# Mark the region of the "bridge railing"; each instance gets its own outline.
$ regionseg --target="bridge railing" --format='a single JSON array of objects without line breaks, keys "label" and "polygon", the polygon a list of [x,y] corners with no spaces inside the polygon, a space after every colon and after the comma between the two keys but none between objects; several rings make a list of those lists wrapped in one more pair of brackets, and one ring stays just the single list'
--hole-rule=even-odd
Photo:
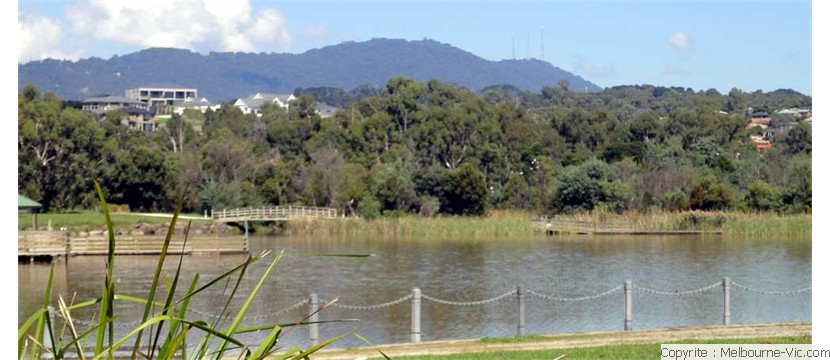
[{"label": "bridge railing", "polygon": [[289,220],[293,218],[319,218],[332,219],[337,218],[337,210],[332,208],[297,206],[272,206],[268,207],[255,207],[228,209],[217,210],[212,213],[213,220],[227,220],[231,219],[238,220]]}]

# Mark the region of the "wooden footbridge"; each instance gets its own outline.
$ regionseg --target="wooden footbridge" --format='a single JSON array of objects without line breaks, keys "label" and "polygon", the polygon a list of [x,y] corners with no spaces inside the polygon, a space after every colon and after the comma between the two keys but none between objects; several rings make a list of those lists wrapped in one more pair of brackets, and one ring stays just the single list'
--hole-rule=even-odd
[{"label": "wooden footbridge", "polygon": [[332,208],[296,206],[269,206],[267,207],[254,207],[230,209],[225,209],[213,212],[212,217],[214,221],[227,223],[232,222],[240,223],[250,221],[281,221],[302,220],[325,219],[334,219],[338,218],[337,210]]}]

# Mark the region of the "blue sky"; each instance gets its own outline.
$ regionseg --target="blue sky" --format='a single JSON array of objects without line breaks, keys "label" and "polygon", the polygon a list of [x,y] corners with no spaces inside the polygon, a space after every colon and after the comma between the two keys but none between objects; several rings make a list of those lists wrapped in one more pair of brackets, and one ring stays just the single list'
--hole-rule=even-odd
[{"label": "blue sky", "polygon": [[514,47],[516,58],[540,57],[544,45],[544,60],[605,87],[629,84],[649,84],[707,89],[714,88],[725,93],[734,86],[747,91],[789,88],[808,94],[812,94],[811,65],[811,3],[807,1],[710,1],[678,2],[637,1],[598,1],[438,2],[338,2],[262,1],[218,3],[214,0],[181,3],[161,2],[140,3],[91,1],[23,1],[18,3],[18,26],[22,34],[18,62],[51,57],[74,59],[95,56],[106,58],[152,46],[184,47],[203,53],[213,51],[300,52],[349,40],[362,41],[377,37],[417,40],[428,38],[453,45],[489,60],[511,59]]}]

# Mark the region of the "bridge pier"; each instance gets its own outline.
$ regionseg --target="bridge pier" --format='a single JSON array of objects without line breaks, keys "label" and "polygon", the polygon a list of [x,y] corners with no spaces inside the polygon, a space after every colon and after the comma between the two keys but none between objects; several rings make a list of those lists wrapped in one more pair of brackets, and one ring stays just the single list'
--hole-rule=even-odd
[{"label": "bridge pier", "polygon": [[244,221],[245,233],[245,237],[246,243],[249,239],[249,234],[248,225],[248,221],[246,220]]}]

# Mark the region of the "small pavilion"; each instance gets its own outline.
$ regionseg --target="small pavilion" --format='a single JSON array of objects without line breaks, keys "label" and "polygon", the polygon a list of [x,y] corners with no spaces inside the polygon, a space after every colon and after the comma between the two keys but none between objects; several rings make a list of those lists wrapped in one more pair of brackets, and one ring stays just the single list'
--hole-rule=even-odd
[{"label": "small pavilion", "polygon": [[23,195],[19,194],[18,207],[18,212],[32,212],[32,226],[33,230],[37,230],[37,214],[39,210],[42,206],[41,204]]}]

